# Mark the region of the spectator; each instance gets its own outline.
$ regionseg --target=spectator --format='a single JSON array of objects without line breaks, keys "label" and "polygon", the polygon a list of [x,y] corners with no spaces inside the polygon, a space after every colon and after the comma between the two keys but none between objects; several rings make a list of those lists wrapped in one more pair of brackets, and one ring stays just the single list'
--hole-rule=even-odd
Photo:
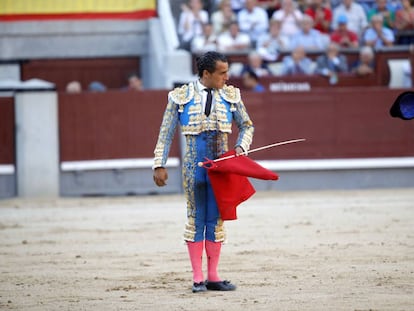
[{"label": "spectator", "polygon": [[254,47],[257,40],[260,35],[264,34],[268,31],[269,25],[269,20],[266,11],[262,8],[257,5],[257,0],[246,0],[245,8],[241,10],[238,14],[238,21],[239,27],[241,32],[247,33],[250,37],[251,42]]},{"label": "spectator", "polygon": [[347,26],[348,18],[344,15],[340,15],[338,18],[337,22],[338,26],[336,30],[331,33],[330,37],[331,41],[336,43],[340,45],[341,47],[346,48],[356,48],[359,46],[359,42],[358,35],[354,32],[348,30]]},{"label": "spectator", "polygon": [[226,31],[228,31],[231,23],[237,21],[237,15],[232,11],[230,0],[222,0],[219,6],[219,10],[218,10],[211,15],[211,21],[215,35],[217,36]]},{"label": "spectator", "polygon": [[311,16],[314,21],[314,28],[322,33],[326,33],[326,34],[330,33],[331,27],[332,17],[332,13],[331,9],[323,5],[325,0],[311,0],[309,7],[305,10],[305,14]]},{"label": "spectator", "polygon": [[106,86],[102,83],[98,81],[92,81],[88,86],[88,91],[93,92],[105,92],[107,90]]},{"label": "spectator", "polygon": [[232,9],[235,14],[237,14],[244,8],[246,0],[230,0]]},{"label": "spectator", "polygon": [[296,7],[296,2],[293,0],[282,0],[282,7],[272,15],[272,19],[274,19],[281,22],[281,34],[287,36],[291,38],[300,32],[300,26],[299,24],[304,14]]},{"label": "spectator", "polygon": [[203,10],[203,5],[201,0],[189,0],[188,4],[183,4],[181,8],[182,10],[179,18],[178,29],[178,33],[180,37],[180,48],[184,49],[189,51],[191,47],[191,42],[194,37],[202,34],[202,25],[208,22],[208,15],[207,11]]},{"label": "spectator", "polygon": [[67,93],[76,94],[81,93],[82,91],[82,87],[80,82],[78,81],[71,81],[66,85],[66,89],[65,87]]},{"label": "spectator", "polygon": [[351,72],[359,76],[365,76],[373,74],[375,69],[374,57],[375,57],[373,49],[369,46],[365,46],[360,49],[358,60],[351,66]]},{"label": "spectator", "polygon": [[325,76],[329,78],[330,84],[337,84],[337,73],[344,73],[348,72],[348,66],[347,59],[345,55],[340,54],[340,46],[336,43],[330,43],[327,49],[325,54],[318,56],[316,60],[316,66],[315,73]]},{"label": "spectator", "polygon": [[323,35],[317,30],[312,28],[314,24],[312,18],[308,15],[304,15],[300,23],[301,27],[300,32],[292,39],[291,44],[291,49],[293,49],[300,45],[304,47],[306,51],[315,51],[322,50],[326,49],[326,47],[330,39],[324,35]]},{"label": "spectator", "polygon": [[248,63],[244,65],[244,67],[242,70],[242,74],[243,76],[244,72],[249,71],[249,70],[255,73],[258,77],[262,77],[271,75],[271,73],[266,64],[260,55],[255,51],[253,51],[249,53],[248,58]]},{"label": "spectator", "polygon": [[229,30],[219,35],[217,39],[217,49],[221,52],[226,53],[239,51],[249,51],[251,47],[251,41],[249,35],[240,32],[239,27],[237,22],[232,22],[230,26]]},{"label": "spectator", "polygon": [[270,20],[270,26],[269,33],[263,35],[259,37],[256,50],[261,56],[265,61],[273,62],[277,60],[280,51],[287,50],[290,48],[290,42],[288,37],[281,34],[280,31],[281,26],[279,21],[275,20]]},{"label": "spectator", "polygon": [[273,13],[279,9],[280,9],[280,0],[258,0],[258,4],[264,9],[265,9],[268,15],[268,17],[270,20],[273,14]]},{"label": "spectator", "polygon": [[[397,33],[403,31],[410,31],[414,32],[414,0],[401,0],[402,4],[402,8],[396,11],[395,16],[395,26]],[[414,44],[414,34],[409,35],[398,35],[398,44]]]},{"label": "spectator", "polygon": [[376,0],[376,6],[368,11],[368,21],[371,21],[371,19],[374,15],[381,14],[383,17],[383,26],[392,29],[394,28],[395,18],[395,13],[387,8],[387,0]]},{"label": "spectator", "polygon": [[301,46],[297,46],[294,50],[292,50],[291,54],[283,57],[281,75],[310,75],[314,74],[314,72],[312,64],[312,60],[308,57],[307,57],[305,49]]},{"label": "spectator", "polygon": [[333,26],[334,31],[339,27],[337,23],[339,15],[345,15],[348,20],[348,29],[356,33],[360,38],[368,24],[367,17],[365,12],[362,6],[353,0],[342,0],[342,3],[338,7],[334,9]]},{"label": "spectator", "polygon": [[383,26],[383,17],[380,13],[371,17],[371,26],[365,32],[363,36],[363,40],[364,44],[372,47],[376,49],[386,46],[391,46],[394,44],[395,38],[393,31],[389,28]]},{"label": "spectator", "polygon": [[243,85],[246,89],[247,90],[255,92],[263,92],[265,91],[265,87],[259,82],[259,78],[256,74],[256,73],[251,70],[247,70],[242,74],[242,79]]},{"label": "spectator", "polygon": [[132,74],[128,75],[128,85],[126,88],[126,90],[140,91],[143,90],[143,85],[142,81],[140,77],[137,73],[130,73]]},{"label": "spectator", "polygon": [[213,27],[211,23],[207,23],[203,25],[203,33],[202,35],[198,35],[193,38],[191,45],[191,52],[195,54],[204,54],[205,52],[212,51],[216,51],[217,49],[217,40],[216,36],[213,31]]}]

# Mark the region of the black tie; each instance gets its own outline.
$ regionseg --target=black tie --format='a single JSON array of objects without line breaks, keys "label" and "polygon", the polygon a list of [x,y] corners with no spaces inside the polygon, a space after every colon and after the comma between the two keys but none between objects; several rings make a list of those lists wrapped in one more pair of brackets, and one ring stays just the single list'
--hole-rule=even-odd
[{"label": "black tie", "polygon": [[205,115],[208,117],[211,111],[212,99],[212,90],[211,88],[207,88],[203,90],[207,92],[207,98],[205,108]]}]

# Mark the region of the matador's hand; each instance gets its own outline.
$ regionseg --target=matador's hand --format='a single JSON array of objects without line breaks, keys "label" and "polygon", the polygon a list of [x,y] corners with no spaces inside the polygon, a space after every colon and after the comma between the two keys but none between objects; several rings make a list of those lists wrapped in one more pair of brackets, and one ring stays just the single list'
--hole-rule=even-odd
[{"label": "matador's hand", "polygon": [[156,185],[160,187],[166,185],[166,182],[168,178],[168,173],[166,168],[162,167],[159,167],[154,169],[153,178]]},{"label": "matador's hand", "polygon": [[235,149],[236,154],[237,156],[245,154],[243,149],[239,146],[238,145]]}]

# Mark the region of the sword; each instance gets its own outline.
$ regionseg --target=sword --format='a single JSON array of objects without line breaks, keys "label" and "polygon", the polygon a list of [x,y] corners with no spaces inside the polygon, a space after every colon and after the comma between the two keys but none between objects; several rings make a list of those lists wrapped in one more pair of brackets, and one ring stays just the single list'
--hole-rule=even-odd
[{"label": "sword", "polygon": [[[242,155],[246,155],[246,156],[250,153],[252,153],[263,150],[283,145],[288,144],[305,141],[307,139],[302,138],[300,139],[296,139],[279,142],[264,146],[253,149],[249,151],[246,151],[238,155],[232,155],[221,158],[218,158],[214,160],[211,161],[213,162],[217,162],[229,159]],[[204,165],[204,162],[198,162],[198,166],[201,167]]]}]

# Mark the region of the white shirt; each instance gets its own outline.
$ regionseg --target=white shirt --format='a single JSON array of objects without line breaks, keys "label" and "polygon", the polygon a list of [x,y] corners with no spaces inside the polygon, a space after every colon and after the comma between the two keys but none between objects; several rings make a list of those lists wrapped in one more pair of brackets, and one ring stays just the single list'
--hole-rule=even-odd
[{"label": "white shirt", "polygon": [[[207,96],[207,91],[205,91],[203,90],[208,88],[207,87],[203,85],[200,81],[201,80],[197,80],[196,83],[196,89],[201,97],[201,100],[202,110],[204,114],[206,104]],[[215,89],[213,89],[212,92],[212,100],[211,111],[215,110],[214,109],[215,104],[215,100],[214,95]]]},{"label": "white shirt", "polygon": [[255,7],[251,12],[246,9],[241,10],[238,14],[238,21],[239,27],[242,32],[247,33],[252,41],[256,41],[260,35],[266,33],[269,27],[269,22],[267,12],[263,8],[259,7]]},{"label": "white shirt", "polygon": [[[232,47],[235,45],[247,45],[246,49],[249,49],[251,45],[251,41],[249,35],[244,33],[240,33],[235,37],[232,36],[229,31],[226,31],[218,36],[217,41],[217,47],[218,51],[223,52],[227,52],[236,50]],[[239,50],[241,49],[236,49]]]},{"label": "white shirt", "polygon": [[192,11],[183,11],[180,16],[178,27],[178,33],[182,38],[182,40],[187,42],[197,35],[201,35],[203,32],[202,28],[202,24],[208,23],[208,13],[204,10],[199,11],[200,20],[196,19]]},{"label": "white shirt", "polygon": [[280,33],[287,36],[291,38],[293,36],[299,33],[301,29],[298,23],[303,18],[303,14],[300,10],[296,9],[293,13],[293,15],[291,15],[285,16],[286,12],[282,9],[275,11],[272,16],[272,19],[276,20],[281,22],[281,26]]}]

